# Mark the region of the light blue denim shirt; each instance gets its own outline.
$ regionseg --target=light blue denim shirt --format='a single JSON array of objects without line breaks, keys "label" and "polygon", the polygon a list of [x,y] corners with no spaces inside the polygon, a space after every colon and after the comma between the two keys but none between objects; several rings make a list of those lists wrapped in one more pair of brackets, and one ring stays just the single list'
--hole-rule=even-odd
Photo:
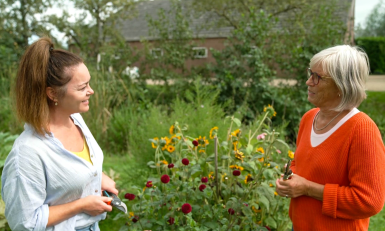
[{"label": "light blue denim shirt", "polygon": [[75,124],[80,127],[84,135],[90,151],[90,155],[93,165],[65,149],[60,141],[53,136],[47,134],[44,136],[38,135],[30,125],[26,124],[24,127],[24,131],[16,140],[11,151],[6,160],[2,175],[2,188],[1,192],[5,205],[5,215],[11,229],[19,231],[25,230],[44,231],[42,230],[70,231],[88,226],[105,218],[106,213],[96,216],[91,216],[85,213],[81,213],[52,227],[46,227],[49,215],[49,206],[64,204],[91,195],[101,195],[101,185],[102,173],[103,153],[96,141],[89,130],[80,114],[73,114],[71,116]]}]

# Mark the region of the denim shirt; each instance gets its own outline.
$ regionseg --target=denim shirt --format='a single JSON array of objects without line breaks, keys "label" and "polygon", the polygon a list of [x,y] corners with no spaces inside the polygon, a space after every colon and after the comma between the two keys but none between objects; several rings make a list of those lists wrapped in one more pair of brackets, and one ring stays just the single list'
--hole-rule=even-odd
[{"label": "denim shirt", "polygon": [[76,125],[82,130],[90,151],[90,155],[93,165],[85,160],[66,150],[60,141],[55,138],[53,134],[44,136],[37,134],[33,128],[29,124],[25,124],[23,133],[17,138],[10,153],[7,158],[4,167],[2,175],[2,187],[1,194],[5,204],[5,215],[11,229],[20,231],[25,230],[32,230],[36,231],[47,230],[51,231],[54,230],[73,230],[88,226],[105,218],[106,212],[97,216],[91,216],[84,213],[80,213],[54,226],[46,227],[49,215],[49,206],[65,204],[90,195],[101,195],[102,166],[103,160],[103,153],[84,121],[80,114],[73,114],[71,117]]}]

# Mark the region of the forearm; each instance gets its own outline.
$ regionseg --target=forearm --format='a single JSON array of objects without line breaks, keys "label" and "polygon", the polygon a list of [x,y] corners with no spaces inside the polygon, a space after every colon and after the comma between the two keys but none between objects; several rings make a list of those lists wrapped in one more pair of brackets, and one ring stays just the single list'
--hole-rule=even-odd
[{"label": "forearm", "polygon": [[82,212],[82,206],[81,199],[75,201],[60,205],[50,206],[49,209],[49,215],[48,220],[47,227],[53,226],[78,214]]},{"label": "forearm", "polygon": [[305,195],[321,201],[323,201],[323,196],[324,188],[325,186],[311,181],[307,181],[307,185]]}]

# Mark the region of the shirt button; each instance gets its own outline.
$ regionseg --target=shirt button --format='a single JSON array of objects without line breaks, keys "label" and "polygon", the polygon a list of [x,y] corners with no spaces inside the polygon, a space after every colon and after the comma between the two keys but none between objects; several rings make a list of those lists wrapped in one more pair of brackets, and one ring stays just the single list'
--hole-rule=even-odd
[{"label": "shirt button", "polygon": [[97,191],[99,190],[95,190],[95,193],[99,192]]},{"label": "shirt button", "polygon": [[95,178],[97,175],[97,173],[95,173],[94,176]]}]

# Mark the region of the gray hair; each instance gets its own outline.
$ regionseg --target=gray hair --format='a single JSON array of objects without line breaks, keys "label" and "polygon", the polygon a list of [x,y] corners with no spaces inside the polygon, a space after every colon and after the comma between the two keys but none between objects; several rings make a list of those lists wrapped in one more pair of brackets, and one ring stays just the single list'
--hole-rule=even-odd
[{"label": "gray hair", "polygon": [[341,92],[341,103],[333,110],[337,111],[341,111],[346,109],[350,109],[354,107],[358,107],[362,101],[366,98],[365,87],[365,83],[369,73],[369,59],[365,52],[360,47],[352,47],[348,45],[340,45],[323,50],[312,57],[310,61],[310,68],[321,64],[324,73],[332,78]]}]

